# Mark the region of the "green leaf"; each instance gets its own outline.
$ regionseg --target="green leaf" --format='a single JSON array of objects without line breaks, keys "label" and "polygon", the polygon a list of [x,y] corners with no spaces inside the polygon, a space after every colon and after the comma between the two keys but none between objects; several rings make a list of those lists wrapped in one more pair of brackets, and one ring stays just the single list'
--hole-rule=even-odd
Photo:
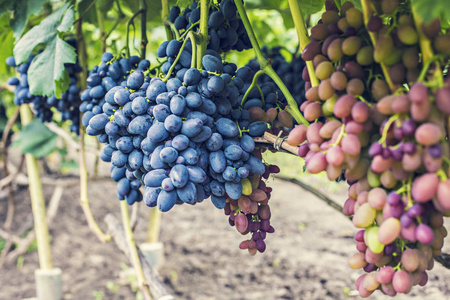
[{"label": "green leaf", "polygon": [[9,18],[8,14],[5,14],[0,17],[0,43],[3,47],[0,47],[0,74],[6,74],[12,69],[6,65],[5,59],[8,57],[13,55],[14,40],[13,33],[9,25]]},{"label": "green leaf", "polygon": [[429,0],[411,0],[412,5],[419,16],[425,23],[428,23],[434,19],[441,18],[447,23],[450,17],[450,6],[448,0],[433,0],[431,4]]},{"label": "green leaf", "polygon": [[324,6],[325,2],[325,0],[300,0],[300,6],[303,14],[313,14],[320,11]]},{"label": "green leaf", "polygon": [[97,16],[96,12],[95,5],[92,7],[87,11],[87,10],[91,4],[94,0],[83,0],[78,3],[78,7],[77,11],[78,11],[80,15],[83,15],[83,22],[87,22],[93,24],[97,24]]},{"label": "green leaf", "polygon": [[44,3],[49,0],[15,0],[13,8],[14,10],[14,16],[11,21],[11,27],[14,31],[14,36],[17,41],[22,34],[24,30],[28,20],[30,16],[37,14],[42,8]]},{"label": "green leaf", "polygon": [[61,97],[61,94],[67,89],[69,84],[64,65],[66,63],[76,63],[76,53],[74,48],[61,39],[60,35],[70,29],[74,21],[74,12],[67,4],[42,21],[39,25],[34,27],[23,36],[19,41],[14,48],[14,55],[17,63],[21,63],[26,61],[36,46],[43,44],[46,46],[44,51],[36,55],[30,65],[28,72],[29,84],[31,93],[35,95],[51,96],[54,92],[57,97]]},{"label": "green leaf", "polygon": [[7,11],[11,8],[14,2],[15,1],[7,0],[0,0],[0,15],[4,14]]},{"label": "green leaf", "polygon": [[34,120],[29,124],[20,132],[17,140],[13,143],[12,147],[16,147],[23,153],[31,154],[36,157],[42,157],[47,155],[54,151],[57,147],[56,146],[57,136],[54,132],[50,131],[47,127],[38,120]]}]

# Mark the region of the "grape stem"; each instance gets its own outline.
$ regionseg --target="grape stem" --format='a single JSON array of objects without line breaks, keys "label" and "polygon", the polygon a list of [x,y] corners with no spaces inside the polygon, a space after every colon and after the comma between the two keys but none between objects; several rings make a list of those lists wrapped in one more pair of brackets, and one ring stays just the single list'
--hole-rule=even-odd
[{"label": "grape stem", "polygon": [[146,52],[146,48],[148,43],[147,33],[146,30],[146,26],[147,18],[146,20],[147,14],[147,5],[145,0],[140,0],[140,8],[142,12],[141,15],[141,53],[140,57],[141,59],[145,59]]},{"label": "grape stem", "polygon": [[196,67],[197,59],[196,55],[197,53],[197,45],[195,33],[193,31],[189,31],[188,35],[191,41],[192,45],[191,68],[195,68]]},{"label": "grape stem", "polygon": [[[419,37],[419,43],[422,54],[422,58],[424,65],[424,67],[419,77],[418,81],[426,76],[426,72],[430,66],[431,62],[435,60],[440,57],[439,55],[435,56],[434,55],[432,47],[431,42],[425,35],[422,30],[422,25],[423,23],[416,11],[416,7],[412,4],[412,11],[413,17]],[[443,74],[441,70],[438,62],[437,61],[434,70],[433,77],[438,80],[440,86],[444,86],[443,79]]]},{"label": "grape stem", "polygon": [[191,38],[191,37],[189,34],[185,39],[177,55],[177,56],[171,66],[167,74],[162,81],[167,82],[171,75],[173,71],[181,56],[181,54],[185,47],[187,43]]},{"label": "grape stem", "polygon": [[170,24],[167,21],[169,14],[169,5],[168,0],[161,0],[162,9],[161,12],[161,17],[164,27],[165,25],[166,36],[167,40],[172,40],[173,36],[171,30]]},{"label": "grape stem", "polygon": [[141,14],[145,13],[145,9],[141,9],[135,13],[128,21],[126,27],[126,44],[125,48],[127,52],[127,57],[130,57],[129,37],[129,30],[131,25],[135,26],[134,25],[134,19],[140,14]]},{"label": "grape stem", "polygon": [[[300,6],[299,0],[289,0],[289,5],[293,19],[297,34],[301,51],[303,51],[306,46],[310,43],[310,39],[308,35],[305,23],[302,12]],[[314,66],[312,61],[305,61],[306,64],[312,88],[319,85],[319,81],[315,73]]]},{"label": "grape stem", "polygon": [[448,179],[447,175],[446,174],[443,169],[439,169],[436,173],[436,175],[441,179],[439,180],[444,181]]},{"label": "grape stem", "polygon": [[339,145],[343,137],[346,135],[345,130],[345,124],[342,124],[341,126],[341,130],[337,139],[335,143],[334,143],[329,146],[334,146]]},{"label": "grape stem", "polygon": [[102,51],[103,53],[106,52],[106,33],[104,21],[104,13],[100,10],[99,5],[100,4],[96,4],[96,11],[98,22],[98,26],[100,30],[100,36],[102,47]]},{"label": "grape stem", "polygon": [[[43,193],[42,183],[39,171],[38,163],[36,158],[30,154],[25,154],[29,183],[29,188],[34,221],[34,228],[36,233],[36,237],[39,261],[41,269],[48,270],[53,268],[50,243],[50,237],[48,227],[46,220],[46,216],[45,201]],[[22,105],[20,108],[20,115],[23,128],[30,123],[33,119],[31,110],[28,105]]]},{"label": "grape stem", "polygon": [[247,33],[250,40],[256,56],[258,62],[261,70],[272,79],[279,88],[284,95],[288,103],[286,110],[296,120],[298,124],[304,124],[305,126],[309,126],[309,122],[305,119],[299,110],[297,103],[285,85],[280,78],[273,69],[268,60],[264,57],[260,48],[252,27],[245,10],[243,4],[241,0],[234,0],[238,11]]},{"label": "grape stem", "polygon": [[200,39],[198,44],[197,45],[197,69],[201,70],[203,67],[202,63],[202,59],[206,52],[206,49],[209,38],[208,37],[208,31],[209,9],[209,0],[200,0],[200,20],[199,37]]},{"label": "grape stem", "polygon": [[387,134],[391,125],[399,118],[399,115],[397,114],[395,114],[391,116],[384,126],[382,136],[380,140],[379,139],[379,143],[383,145],[383,147],[386,147],[386,142]]},{"label": "grape stem", "polygon": [[[89,227],[96,235],[101,242],[110,241],[111,237],[103,233],[93,216],[90,208],[88,194],[88,175],[86,161],[84,139],[84,133],[85,129],[81,122],[79,130],[80,131],[79,144],[80,150],[79,154],[80,186],[80,204],[85,215]],[[77,49],[79,64],[84,71],[79,73],[79,81],[81,90],[86,89],[87,75],[87,56],[86,45],[82,29],[82,20],[76,24]],[[80,118],[81,120],[81,113]]]},{"label": "grape stem", "polygon": [[262,74],[265,74],[265,72],[264,70],[260,70],[256,72],[254,76],[251,84],[245,93],[241,101],[241,107],[244,107],[244,105],[247,99],[249,94],[257,84],[257,82],[259,78]]},{"label": "grape stem", "polygon": [[[373,12],[370,8],[369,8],[371,4],[371,0],[362,0],[361,3],[362,8],[363,12],[364,20],[365,27],[367,28],[367,25]],[[384,63],[380,63],[380,65],[382,69],[383,74],[391,92],[394,92],[396,88],[395,87],[389,75],[389,71],[387,67]],[[375,47],[377,40],[374,32],[367,30],[371,39],[373,46]]]}]

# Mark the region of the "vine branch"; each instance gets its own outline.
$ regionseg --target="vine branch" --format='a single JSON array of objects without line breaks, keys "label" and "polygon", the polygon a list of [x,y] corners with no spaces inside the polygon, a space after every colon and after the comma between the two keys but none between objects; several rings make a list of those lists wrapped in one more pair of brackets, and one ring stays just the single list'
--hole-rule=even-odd
[{"label": "vine branch", "polygon": [[299,110],[297,103],[287,88],[278,75],[273,69],[269,62],[264,56],[260,48],[252,27],[244,8],[243,4],[241,0],[234,0],[238,11],[245,28],[250,40],[255,53],[256,57],[261,69],[271,78],[280,89],[283,94],[284,94],[290,108],[290,113],[292,117],[296,120],[298,124],[304,124],[305,126],[309,126],[309,122],[305,119]]},{"label": "vine branch", "polygon": [[[300,50],[303,51],[306,46],[310,43],[310,39],[308,35],[300,6],[299,0],[289,0],[289,5],[293,19],[297,34],[299,42]],[[312,88],[319,85],[319,81],[315,74],[314,66],[312,61],[307,61],[306,64]]]}]

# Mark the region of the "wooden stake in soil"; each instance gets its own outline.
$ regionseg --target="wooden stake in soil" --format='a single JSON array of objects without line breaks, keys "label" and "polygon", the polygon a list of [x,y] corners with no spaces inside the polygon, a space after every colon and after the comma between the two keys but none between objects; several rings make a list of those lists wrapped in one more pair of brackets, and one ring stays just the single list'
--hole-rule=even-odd
[{"label": "wooden stake in soil", "polygon": [[[40,268],[44,270],[48,270],[53,268],[50,246],[50,238],[46,218],[46,211],[42,185],[38,166],[37,159],[30,154],[25,154],[27,170],[28,174],[30,195],[34,220],[34,224],[36,235],[38,254],[39,258]],[[25,126],[32,121],[32,114],[28,105],[21,105],[20,112],[22,125]]]},{"label": "wooden stake in soil", "polygon": [[120,205],[122,217],[123,225],[124,226],[126,239],[129,249],[132,263],[135,270],[139,288],[143,294],[144,299],[152,299],[150,292],[146,283],[141,263],[139,259],[139,255],[137,249],[134,236],[132,229],[130,225],[130,219],[128,210],[128,206],[127,202],[123,200],[124,201],[120,201]]}]

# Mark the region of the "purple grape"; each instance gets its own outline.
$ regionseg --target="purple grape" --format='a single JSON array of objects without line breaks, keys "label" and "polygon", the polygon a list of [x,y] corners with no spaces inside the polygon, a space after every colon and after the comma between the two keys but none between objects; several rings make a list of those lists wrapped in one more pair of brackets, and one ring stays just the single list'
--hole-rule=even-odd
[{"label": "purple grape", "polygon": [[387,159],[391,157],[391,150],[390,152],[389,148],[383,148],[381,154],[381,156],[385,159]]},{"label": "purple grape", "polygon": [[[406,214],[412,218],[416,218],[418,217],[423,213],[423,209],[421,205],[419,204],[415,204],[409,208]],[[407,226],[406,226],[404,227],[409,227]]]},{"label": "purple grape", "polygon": [[256,247],[259,252],[262,253],[264,252],[266,248],[266,244],[265,243],[262,239],[260,239],[256,241]]},{"label": "purple grape", "polygon": [[433,145],[428,147],[427,150],[430,155],[435,158],[440,158],[443,154],[442,148],[439,144],[435,144]]},{"label": "purple grape", "polygon": [[413,221],[411,217],[407,214],[403,214],[400,218],[401,226],[405,228],[406,228],[412,225]]},{"label": "purple grape", "polygon": [[404,138],[404,134],[402,128],[400,127],[395,127],[394,130],[394,137],[398,140],[402,140]]},{"label": "purple grape", "polygon": [[391,156],[394,161],[401,161],[403,156],[403,154],[402,147],[397,147],[399,148],[391,149],[390,152]]},{"label": "purple grape", "polygon": [[396,218],[400,218],[403,213],[404,209],[403,204],[398,204],[400,205],[390,205],[390,213],[392,217]]},{"label": "purple grape", "polygon": [[401,203],[401,199],[399,194],[393,191],[387,195],[387,201],[389,205],[394,206],[399,205]]},{"label": "purple grape", "polygon": [[395,243],[391,243],[391,244],[385,246],[384,251],[385,255],[390,256],[397,251],[397,247],[396,247]]},{"label": "purple grape", "polygon": [[369,155],[373,157],[382,153],[383,149],[382,145],[380,143],[376,142],[372,144],[369,149]]},{"label": "purple grape", "polygon": [[375,271],[377,268],[375,264],[369,264],[367,265],[363,268],[365,272],[369,273]]},{"label": "purple grape", "polygon": [[413,137],[416,129],[416,125],[414,121],[410,119],[403,122],[402,127],[403,134],[408,137]]},{"label": "purple grape", "polygon": [[403,143],[402,149],[405,154],[409,154],[411,155],[415,153],[416,151],[416,144],[413,142],[407,142]]}]

